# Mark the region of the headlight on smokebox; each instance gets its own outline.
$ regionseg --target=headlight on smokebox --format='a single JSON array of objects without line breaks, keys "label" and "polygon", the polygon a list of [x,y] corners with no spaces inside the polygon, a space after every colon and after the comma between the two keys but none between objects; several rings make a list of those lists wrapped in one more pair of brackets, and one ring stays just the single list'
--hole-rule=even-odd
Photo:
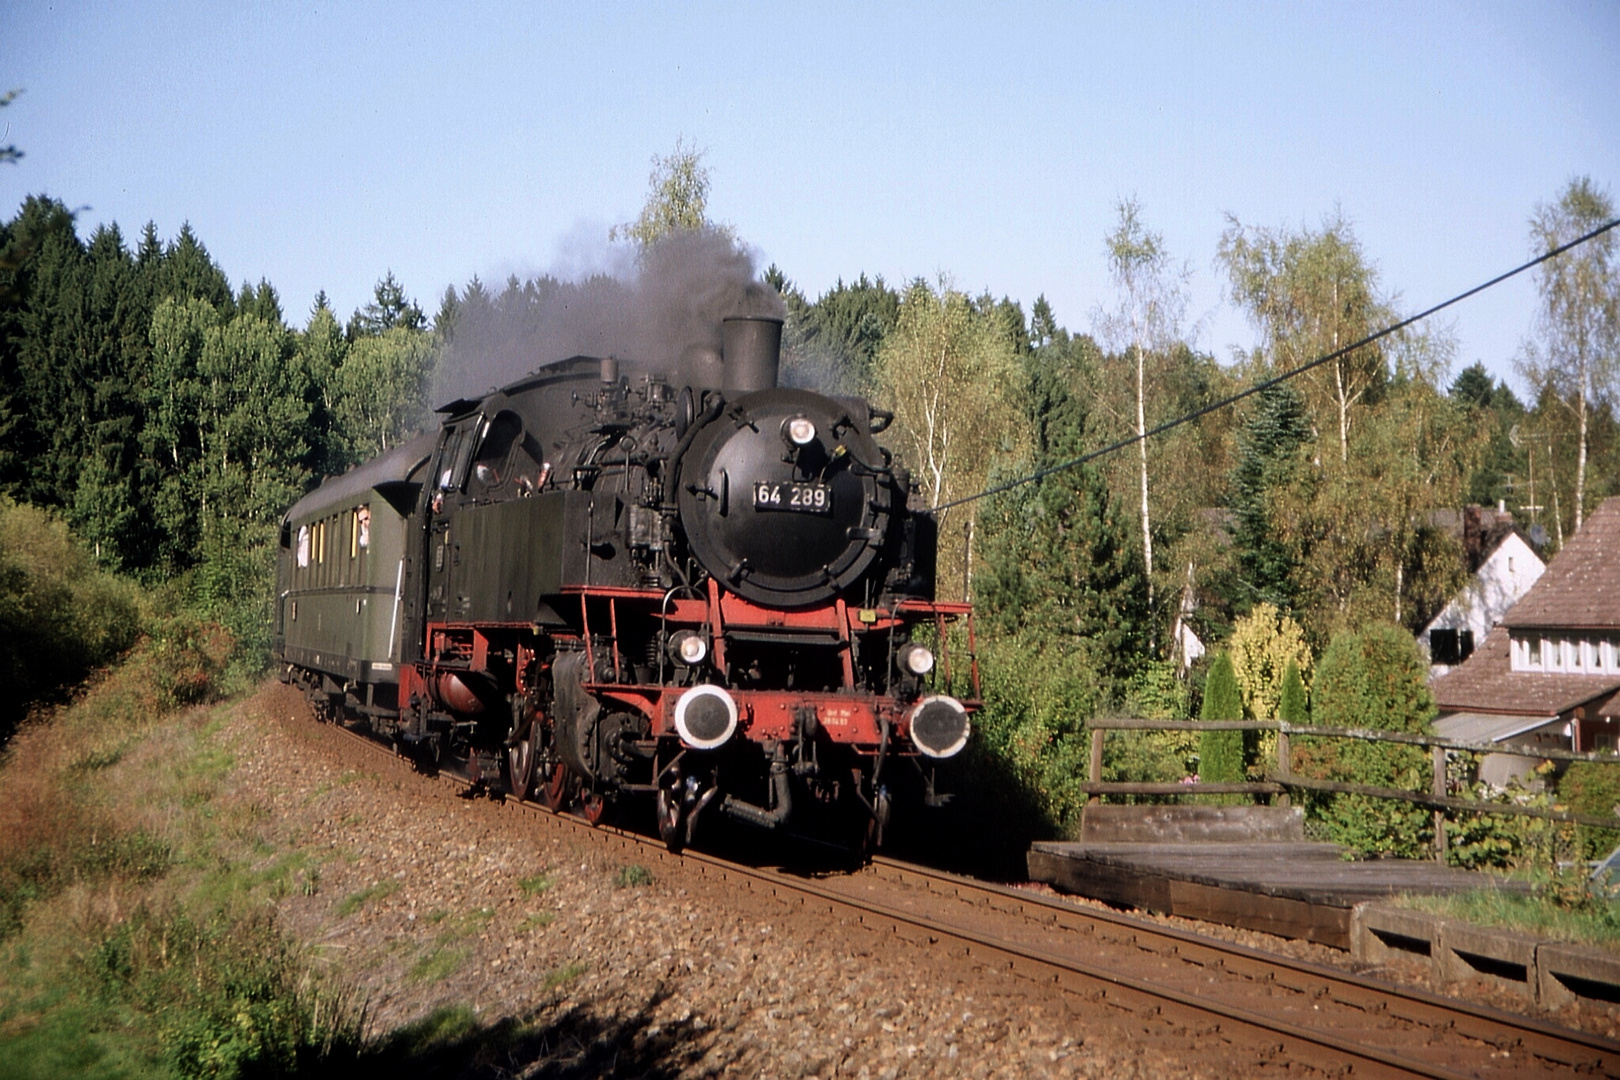
[{"label": "headlight on smokebox", "polygon": [[735,731],[738,719],[737,704],[730,694],[718,686],[704,684],[689,689],[677,701],[674,712],[674,724],[683,743],[692,748],[702,750],[715,749],[726,743]]},{"label": "headlight on smokebox", "polygon": [[935,661],[933,653],[927,647],[917,644],[912,644],[905,647],[901,653],[901,662],[903,667],[912,674],[921,677],[932,671]]},{"label": "headlight on smokebox", "polygon": [[966,708],[954,698],[942,695],[934,695],[921,700],[908,711],[907,717],[911,741],[922,754],[939,759],[952,757],[964,748],[970,733],[970,724]]},{"label": "headlight on smokebox", "polygon": [[699,633],[689,630],[681,630],[672,635],[669,642],[669,650],[672,658],[689,666],[694,666],[703,662],[708,654],[708,643]]},{"label": "headlight on smokebox", "polygon": [[793,417],[784,422],[783,429],[787,440],[795,446],[803,447],[815,440],[817,432],[814,423],[806,417]]}]

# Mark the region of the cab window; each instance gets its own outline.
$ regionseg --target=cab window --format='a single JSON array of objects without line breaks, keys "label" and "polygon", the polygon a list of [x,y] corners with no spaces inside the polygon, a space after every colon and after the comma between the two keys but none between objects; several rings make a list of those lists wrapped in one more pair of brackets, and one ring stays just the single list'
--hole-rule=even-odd
[{"label": "cab window", "polygon": [[490,423],[479,416],[447,432],[439,459],[440,473],[436,487],[441,492],[462,491],[474,446]]},{"label": "cab window", "polygon": [[491,490],[500,486],[509,479],[513,446],[523,435],[522,419],[511,410],[503,410],[483,424],[470,482],[483,491]]}]

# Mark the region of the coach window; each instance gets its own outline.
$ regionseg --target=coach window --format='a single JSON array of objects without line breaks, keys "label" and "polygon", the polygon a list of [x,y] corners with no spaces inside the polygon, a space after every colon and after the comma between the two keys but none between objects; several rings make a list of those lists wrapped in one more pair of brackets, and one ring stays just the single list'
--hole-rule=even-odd
[{"label": "coach window", "polygon": [[368,503],[360,507],[356,512],[357,552],[363,552],[369,548],[371,516]]},{"label": "coach window", "polygon": [[317,584],[323,586],[330,583],[330,576],[327,568],[327,550],[329,526],[329,521],[324,519],[317,523],[317,532],[315,546]]},{"label": "coach window", "polygon": [[297,533],[296,562],[297,567],[304,570],[308,569],[310,562],[310,547],[311,541],[309,524],[300,525]]}]

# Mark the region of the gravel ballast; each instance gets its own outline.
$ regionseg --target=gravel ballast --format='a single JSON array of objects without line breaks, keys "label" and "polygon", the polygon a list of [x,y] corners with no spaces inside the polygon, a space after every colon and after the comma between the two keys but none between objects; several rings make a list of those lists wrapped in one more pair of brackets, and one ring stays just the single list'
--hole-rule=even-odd
[{"label": "gravel ballast", "polygon": [[[298,691],[272,682],[235,709],[221,734],[236,759],[231,796],[259,810],[268,864],[296,853],[303,868],[278,906],[283,927],[311,947],[318,968],[366,997],[371,1032],[381,1035],[456,1009],[471,1010],[479,1025],[439,1074],[469,1076],[1139,1076],[1224,1076],[1264,1067],[1204,1032],[1146,1027],[1019,979],[734,889],[663,862],[649,874],[588,834],[562,832],[486,799],[468,799],[312,720]],[[1266,947],[1259,935],[1241,935],[1244,943]]]}]

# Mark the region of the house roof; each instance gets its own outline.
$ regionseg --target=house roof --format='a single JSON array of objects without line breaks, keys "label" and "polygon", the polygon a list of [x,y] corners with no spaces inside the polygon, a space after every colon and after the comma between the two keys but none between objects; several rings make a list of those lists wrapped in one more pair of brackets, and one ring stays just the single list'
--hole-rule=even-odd
[{"label": "house roof", "polygon": [[[1511,670],[1509,632],[1504,626],[1494,628],[1466,662],[1437,679],[1432,688],[1441,711],[1466,711],[1472,713],[1553,717],[1620,690],[1620,676],[1517,672]],[[1600,711],[1606,716],[1616,703],[1610,701]],[[1620,500],[1609,500],[1619,506]]]},{"label": "house roof", "polygon": [[1480,565],[1492,559],[1510,538],[1517,538],[1529,554],[1544,565],[1546,565],[1535,545],[1525,533],[1515,525],[1495,531],[1488,535],[1481,550]]},{"label": "house roof", "polygon": [[1517,535],[1529,550],[1540,558],[1536,544],[1526,532],[1520,528],[1512,512],[1471,503],[1461,509],[1441,508],[1432,511],[1429,516],[1430,524],[1448,534],[1463,547],[1469,572],[1474,572],[1497,551],[1508,537]]},{"label": "house roof", "polygon": [[1576,629],[1620,629],[1620,497],[1605,500],[1587,517],[1581,530],[1569,539],[1533,587],[1505,616],[1502,623],[1511,628]]},{"label": "house roof", "polygon": [[1451,714],[1436,720],[1434,726],[1437,735],[1466,742],[1499,742],[1563,723],[1556,717],[1532,717],[1465,712]]}]

